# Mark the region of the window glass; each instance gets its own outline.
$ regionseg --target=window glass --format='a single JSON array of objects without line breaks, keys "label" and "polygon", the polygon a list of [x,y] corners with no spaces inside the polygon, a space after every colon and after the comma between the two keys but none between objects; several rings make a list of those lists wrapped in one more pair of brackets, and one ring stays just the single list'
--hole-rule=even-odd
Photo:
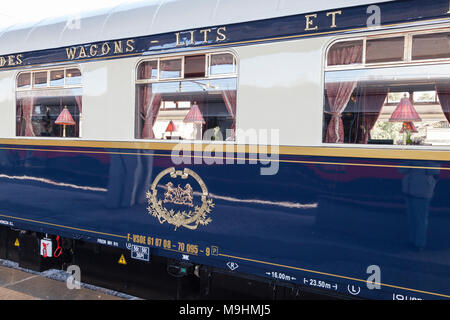
[{"label": "window glass", "polygon": [[[32,73],[33,77],[33,87],[29,86],[30,77],[30,73],[21,74],[18,79],[17,89],[22,89],[16,92],[16,135],[30,137],[79,137],[80,122],[82,111],[82,87],[76,87],[65,88],[64,78],[65,70],[52,70],[49,72],[45,71],[40,71]],[[81,83],[81,72],[77,69],[67,69],[66,74],[67,78],[72,78],[74,83]],[[50,87],[47,87],[47,74],[50,73]],[[33,90],[36,88],[41,88],[38,90]]]},{"label": "window glass", "polygon": [[358,69],[352,70],[329,71],[325,72],[325,87],[323,137],[324,143],[381,144],[404,145],[450,146],[450,65],[444,64],[432,65]]},{"label": "window glass", "polygon": [[210,57],[210,65],[209,74],[212,75],[228,74],[232,74],[236,73],[236,68],[234,56],[231,54],[226,53],[222,54],[212,54]]},{"label": "window glass", "polygon": [[177,103],[174,101],[162,101],[161,108],[164,109],[176,109],[177,107]]},{"label": "window glass", "polygon": [[50,72],[50,86],[64,86],[64,70],[55,70]]},{"label": "window glass", "polygon": [[47,71],[43,72],[37,72],[33,73],[33,85],[35,88],[46,87],[47,85]]},{"label": "window glass", "polygon": [[450,58],[450,32],[442,33],[419,35],[413,35],[412,52],[412,59],[415,60],[436,59],[441,58]]},{"label": "window glass", "polygon": [[359,40],[357,41],[351,41],[339,42],[333,45],[328,52],[328,56],[327,60],[328,66],[346,65],[355,64],[362,64],[363,40]]},{"label": "window glass", "polygon": [[414,92],[414,102],[421,103],[437,103],[437,92],[433,90],[434,91],[418,91]]},{"label": "window glass", "polygon": [[184,78],[194,78],[205,77],[205,71],[206,67],[205,60],[205,55],[201,55],[199,56],[189,56],[185,57],[185,61]]},{"label": "window glass", "polygon": [[18,77],[17,83],[17,87],[21,89],[27,89],[31,87],[31,73],[21,73]]},{"label": "window glass", "polygon": [[158,73],[158,61],[154,60],[156,61],[147,61],[140,64],[138,70],[138,80],[155,79],[157,79]]},{"label": "window glass", "polygon": [[182,75],[182,59],[172,59],[168,60],[161,60],[160,63],[160,79],[167,79],[180,78]]},{"label": "window glass", "polygon": [[178,101],[177,104],[177,108],[182,109],[187,109],[191,108],[191,101]]},{"label": "window glass", "polygon": [[[172,139],[195,140],[233,140],[236,121],[236,100],[237,78],[225,78],[210,80],[191,80],[153,83],[137,85],[136,117],[136,139]],[[174,126],[168,124],[172,122]]]},{"label": "window glass", "polygon": [[81,76],[81,71],[78,69],[75,68],[71,69],[67,69],[66,72],[66,85],[77,85],[81,84],[82,81]]},{"label": "window glass", "polygon": [[[56,137],[79,137],[79,127],[81,104],[81,96],[47,96],[38,94],[30,97],[18,97],[16,106],[17,110],[17,121],[16,132],[17,136]],[[58,123],[59,116],[64,123]]]},{"label": "window glass", "polygon": [[366,63],[375,63],[390,62],[403,61],[404,57],[404,49],[405,37],[397,37],[393,38],[389,38],[379,39],[367,40],[366,59]]}]

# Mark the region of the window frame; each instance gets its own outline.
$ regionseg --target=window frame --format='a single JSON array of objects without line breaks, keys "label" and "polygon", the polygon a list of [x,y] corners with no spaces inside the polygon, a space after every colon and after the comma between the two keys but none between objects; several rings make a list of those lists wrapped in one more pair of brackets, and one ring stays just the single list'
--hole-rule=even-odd
[{"label": "window frame", "polygon": [[410,55],[409,57],[410,61],[416,63],[444,61],[449,61],[450,59],[450,58],[446,58],[426,59],[418,59],[414,60],[412,57],[413,41],[413,37],[416,36],[432,34],[436,34],[448,32],[450,33],[450,28],[442,28],[438,29],[433,29],[420,32],[411,32],[410,35],[410,45],[411,47],[409,53],[410,51]]},{"label": "window frame", "polygon": [[[208,52],[199,52],[180,55],[166,55],[158,57],[153,57],[144,59],[140,59],[136,64],[135,71],[135,84],[143,84],[157,82],[171,82],[175,80],[181,80],[216,79],[236,77],[238,78],[238,60],[235,53],[227,50],[228,51]],[[219,54],[231,54],[233,57],[235,72],[231,73],[215,75],[210,75],[211,59],[211,55],[217,55]],[[185,56],[194,56],[203,55],[204,53],[205,57],[205,77],[199,77],[185,79],[184,72]],[[160,75],[161,65],[161,61],[168,60],[173,60],[178,58],[182,58],[182,76],[173,78],[161,78]],[[156,79],[138,79],[139,69],[141,64],[149,61],[157,61],[158,68],[157,77]]]},{"label": "window frame", "polygon": [[[67,88],[67,89],[83,87],[82,74],[81,70],[79,66],[71,66],[69,67],[58,68],[56,67],[52,68],[40,69],[36,69],[18,72],[15,78],[15,91],[35,91],[42,90]],[[77,84],[67,85],[66,82],[67,74],[67,70],[71,69],[78,69],[81,74],[81,83]],[[62,69],[64,72],[64,85],[50,85],[51,73],[53,71],[61,71]],[[41,73],[46,71],[47,75],[47,81],[46,86],[38,87],[34,87],[34,79],[33,75],[36,73]],[[18,82],[19,76],[26,73],[30,73],[30,88],[18,88]]]},{"label": "window frame", "polygon": [[[158,59],[158,76],[157,78],[158,82],[161,81],[168,81],[179,80],[184,79],[184,72],[185,56],[180,56],[182,57],[168,57],[160,59]],[[161,73],[162,71],[161,66],[161,62],[164,61],[169,61],[171,60],[181,60],[181,64],[180,77],[162,78],[161,77]]]},{"label": "window frame", "polygon": [[[441,28],[395,32],[376,34],[364,36],[349,37],[341,38],[330,41],[325,50],[325,62],[324,67],[325,71],[333,71],[346,70],[370,68],[377,68],[385,66],[387,67],[407,65],[420,65],[428,63],[440,63],[445,62],[450,63],[450,58],[423,59],[419,60],[412,60],[412,51],[413,37],[419,35],[433,34],[450,32],[450,28],[446,27]],[[404,61],[372,63],[366,63],[367,40],[371,40],[392,38],[396,38],[398,37],[405,37],[404,52]],[[362,63],[355,63],[357,64],[328,66],[328,58],[331,48],[336,44],[342,42],[359,41],[363,41]]]}]

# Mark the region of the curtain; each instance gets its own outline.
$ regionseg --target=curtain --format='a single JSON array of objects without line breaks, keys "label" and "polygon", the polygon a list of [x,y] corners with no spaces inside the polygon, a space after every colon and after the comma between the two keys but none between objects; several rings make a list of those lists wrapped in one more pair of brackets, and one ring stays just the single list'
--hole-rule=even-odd
[{"label": "curtain", "polygon": [[145,62],[142,64],[141,65],[139,69],[138,79],[152,79],[152,74],[154,69],[157,69],[157,63],[156,65],[152,65],[156,63],[152,61],[148,61],[150,62]]},{"label": "curtain", "polygon": [[[343,122],[341,116],[349,101],[353,92],[357,85],[356,81],[347,82],[327,83],[326,88],[330,110],[331,115],[331,119],[329,123],[325,140],[326,143],[344,143],[344,133]],[[350,46],[344,46],[336,49],[329,52],[328,59],[329,63],[333,65],[343,65],[355,63],[361,60],[362,52],[362,45],[352,45]]]},{"label": "curtain", "polygon": [[153,94],[152,89],[152,85],[146,85],[141,88],[140,95],[141,106],[140,110],[141,118],[143,119],[144,123],[141,135],[141,138],[146,139],[154,139],[155,137],[153,130],[153,127],[156,121],[159,111],[161,103],[161,94]]},{"label": "curtain", "polygon": [[23,126],[24,121],[23,120],[23,109],[24,101],[23,99],[19,99],[16,105],[16,136],[22,136]]},{"label": "curtain", "polygon": [[358,98],[358,103],[361,107],[361,127],[362,137],[358,139],[358,143],[367,144],[370,138],[370,132],[375,125],[379,117],[388,93],[388,88],[362,88],[361,94]]},{"label": "curtain", "polygon": [[343,122],[341,116],[346,107],[357,84],[356,82],[343,82],[341,83],[330,83],[326,84],[327,94],[330,108],[331,118],[327,131],[325,142],[328,143],[344,143],[344,131]]},{"label": "curtain", "polygon": [[223,91],[222,92],[222,97],[224,101],[226,107],[229,113],[233,120],[233,123],[231,128],[233,132],[235,131],[236,127],[236,101],[237,91],[235,90],[225,90]]},{"label": "curtain", "polygon": [[82,114],[82,97],[80,96],[75,96],[76,104],[78,108],[80,114]]},{"label": "curtain", "polygon": [[448,122],[450,122],[450,84],[436,84],[436,89],[441,106],[443,112]]},{"label": "curtain", "polygon": [[22,109],[22,116],[25,122],[25,132],[24,136],[35,136],[32,123],[33,107],[34,109],[35,98],[29,97],[30,98],[26,98],[23,100]]}]

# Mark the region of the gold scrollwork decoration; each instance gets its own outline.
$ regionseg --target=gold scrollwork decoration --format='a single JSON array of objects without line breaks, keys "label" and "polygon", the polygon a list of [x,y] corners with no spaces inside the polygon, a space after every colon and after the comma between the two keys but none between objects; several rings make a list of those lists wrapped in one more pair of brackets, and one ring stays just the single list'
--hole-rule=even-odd
[{"label": "gold scrollwork decoration", "polygon": [[[153,182],[150,189],[146,194],[149,206],[147,207],[148,213],[157,218],[161,224],[168,223],[175,226],[175,232],[179,227],[184,227],[191,230],[196,230],[201,225],[205,226],[212,222],[212,218],[208,217],[215,205],[209,195],[206,185],[199,175],[193,171],[186,168],[182,171],[171,167],[159,173]],[[184,180],[191,177],[197,181],[201,189],[201,206],[194,206],[192,201],[193,195],[193,189],[188,183],[183,190],[179,185],[176,189],[171,181],[166,185],[167,189],[164,200],[158,200],[158,185],[162,178],[169,174],[171,178],[175,178],[179,177]],[[185,211],[178,211],[166,209],[163,204],[168,202],[185,205],[190,207],[194,207],[193,210]]]}]

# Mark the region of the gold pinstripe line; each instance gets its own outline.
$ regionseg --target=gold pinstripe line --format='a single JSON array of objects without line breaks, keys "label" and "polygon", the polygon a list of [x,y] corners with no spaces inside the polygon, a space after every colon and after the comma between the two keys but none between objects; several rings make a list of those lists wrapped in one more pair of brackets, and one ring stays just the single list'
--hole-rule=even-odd
[{"label": "gold pinstripe line", "polygon": [[[246,145],[229,145],[224,144],[216,146],[225,152],[260,154],[299,155],[308,156],[319,156],[353,158],[387,159],[412,160],[450,161],[450,150],[435,150],[391,149],[378,149],[374,148],[370,149],[363,147],[341,147],[319,146],[315,147],[283,146],[276,147],[268,146]],[[190,151],[203,151],[207,148],[214,149],[215,145],[209,145],[197,143],[187,144],[166,143],[158,142],[142,142],[138,141],[130,142],[86,141],[81,141],[71,140],[66,141],[39,139],[0,139],[0,144],[9,145],[38,146],[61,147],[99,148],[110,149],[154,150],[170,151],[175,150],[181,151],[185,150]]]},{"label": "gold pinstripe line", "polygon": [[281,267],[296,270],[317,274],[329,276],[334,277],[366,283],[377,284],[377,285],[399,289],[432,295],[448,298],[450,298],[450,295],[448,295],[437,293],[420,290],[403,287],[392,285],[380,283],[372,282],[365,280],[344,276],[333,274],[312,270],[295,267],[274,263],[263,261],[240,257],[223,254],[219,254],[219,256],[241,260],[253,262],[257,263]]},{"label": "gold pinstripe line", "polygon": [[[439,170],[450,171],[450,168],[442,167],[411,166],[403,165],[386,165],[378,164],[356,163],[347,163],[323,161],[309,161],[291,160],[269,159],[264,159],[264,161],[272,162],[285,163],[307,164],[330,165],[352,166],[359,167],[389,168],[423,169],[432,170]],[[90,151],[68,150],[58,150],[38,149],[16,148],[0,148],[0,150],[34,151],[41,152],[48,152],[71,153],[94,154],[128,155],[141,156],[149,156],[172,157],[172,155],[155,153],[136,153],[118,152]],[[191,155],[192,158],[213,159],[224,161],[226,163],[227,160],[246,161],[257,160],[256,158],[244,157],[245,158],[237,157],[225,157],[201,156]]]}]

